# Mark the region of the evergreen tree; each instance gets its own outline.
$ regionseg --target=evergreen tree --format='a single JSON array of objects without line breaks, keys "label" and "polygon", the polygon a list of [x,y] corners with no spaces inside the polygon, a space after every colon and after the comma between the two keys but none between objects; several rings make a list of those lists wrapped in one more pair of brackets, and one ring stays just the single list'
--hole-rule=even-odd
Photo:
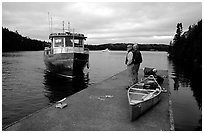
[{"label": "evergreen tree", "polygon": [[182,23],[178,23],[176,27],[177,27],[176,33],[174,37],[174,41],[179,41],[179,40],[181,37],[181,35],[183,31]]}]

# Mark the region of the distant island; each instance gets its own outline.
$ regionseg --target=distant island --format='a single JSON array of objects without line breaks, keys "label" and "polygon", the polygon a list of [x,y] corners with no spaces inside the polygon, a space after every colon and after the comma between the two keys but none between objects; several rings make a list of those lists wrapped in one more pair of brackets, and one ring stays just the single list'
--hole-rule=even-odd
[{"label": "distant island", "polygon": [[[112,50],[120,50],[122,51],[127,50],[127,45],[133,45],[133,43],[107,43],[107,44],[91,45],[86,45],[84,46],[90,50],[103,50],[107,49]],[[142,51],[168,51],[169,49],[169,45],[163,44],[137,44],[139,45],[139,49]]]}]

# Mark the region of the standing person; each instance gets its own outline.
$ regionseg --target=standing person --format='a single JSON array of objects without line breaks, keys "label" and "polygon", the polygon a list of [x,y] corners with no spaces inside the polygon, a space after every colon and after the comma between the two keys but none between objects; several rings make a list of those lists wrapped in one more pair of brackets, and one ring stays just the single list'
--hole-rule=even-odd
[{"label": "standing person", "polygon": [[125,63],[127,66],[129,84],[128,83],[129,86],[125,89],[127,89],[132,85],[134,84],[134,71],[133,56],[133,49],[132,45],[128,45],[127,47],[127,51]]},{"label": "standing person", "polygon": [[142,64],[142,57],[141,53],[138,48],[139,48],[138,44],[137,43],[133,45],[133,62],[132,62],[134,65],[134,72],[133,70],[134,78],[134,83],[137,83],[138,81],[138,73],[140,65],[141,62]]}]

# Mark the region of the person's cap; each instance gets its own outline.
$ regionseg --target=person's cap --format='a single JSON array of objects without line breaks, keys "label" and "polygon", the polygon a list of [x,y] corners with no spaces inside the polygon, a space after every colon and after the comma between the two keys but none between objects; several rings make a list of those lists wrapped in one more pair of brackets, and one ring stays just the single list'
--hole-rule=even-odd
[{"label": "person's cap", "polygon": [[137,49],[138,48],[138,44],[136,42],[133,46],[134,49]]},{"label": "person's cap", "polygon": [[132,45],[127,45],[127,48],[132,48]]},{"label": "person's cap", "polygon": [[154,68],[152,71],[156,73],[157,71],[158,70]]}]

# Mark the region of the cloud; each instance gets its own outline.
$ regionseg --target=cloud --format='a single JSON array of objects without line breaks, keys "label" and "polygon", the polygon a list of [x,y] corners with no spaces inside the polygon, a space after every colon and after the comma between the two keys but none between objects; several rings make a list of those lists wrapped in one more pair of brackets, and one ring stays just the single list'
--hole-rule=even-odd
[{"label": "cloud", "polygon": [[99,2],[95,3],[87,2],[83,3],[79,2],[78,3],[70,2],[65,3],[59,2],[43,2],[35,3],[37,2],[22,3],[2,2],[2,23],[3,27],[7,27],[13,31],[18,30],[20,34],[34,38],[43,40],[47,40],[49,31],[48,11],[52,17],[52,27],[54,32],[62,32],[62,21],[65,21],[65,28],[68,28],[68,21],[71,22],[71,28],[75,28],[76,32],[84,33],[88,37],[87,42],[90,44],[106,43],[111,42],[129,42],[152,43],[168,43],[174,36],[176,29],[176,24],[180,22],[182,23],[185,30],[190,25],[197,23],[202,17],[202,2],[182,2],[178,3],[166,2],[165,3],[159,2],[153,2],[151,3],[147,2],[141,3],[143,2]]}]

